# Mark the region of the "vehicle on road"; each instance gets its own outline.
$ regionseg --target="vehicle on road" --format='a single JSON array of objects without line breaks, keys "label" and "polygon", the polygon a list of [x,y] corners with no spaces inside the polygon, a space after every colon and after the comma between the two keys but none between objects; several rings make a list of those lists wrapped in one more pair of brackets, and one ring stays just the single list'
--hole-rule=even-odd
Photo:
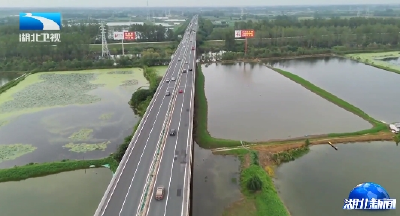
[{"label": "vehicle on road", "polygon": [[183,92],[182,88],[180,91],[179,89],[179,93],[183,93]]},{"label": "vehicle on road", "polygon": [[168,90],[165,95],[167,96],[171,96],[169,95],[171,94]]},{"label": "vehicle on road", "polygon": [[192,68],[190,68],[189,71],[192,71]]},{"label": "vehicle on road", "polygon": [[170,136],[175,136],[176,134],[176,130],[175,129],[171,129],[170,132]]},{"label": "vehicle on road", "polygon": [[181,61],[180,57],[179,59],[178,57],[178,61]]},{"label": "vehicle on road", "polygon": [[162,200],[164,198],[165,190],[164,186],[161,185],[157,187],[156,190],[155,199],[158,200]]},{"label": "vehicle on road", "polygon": [[186,64],[188,64],[187,60],[185,63]]},{"label": "vehicle on road", "polygon": [[192,46],[192,50],[195,50],[194,46],[193,48]]},{"label": "vehicle on road", "polygon": [[169,83],[169,79],[166,79],[165,82],[168,83]]},{"label": "vehicle on road", "polygon": [[181,72],[186,73],[188,71],[185,69]]},{"label": "vehicle on road", "polygon": [[171,81],[175,81],[176,79],[177,78],[173,77],[172,76]]}]

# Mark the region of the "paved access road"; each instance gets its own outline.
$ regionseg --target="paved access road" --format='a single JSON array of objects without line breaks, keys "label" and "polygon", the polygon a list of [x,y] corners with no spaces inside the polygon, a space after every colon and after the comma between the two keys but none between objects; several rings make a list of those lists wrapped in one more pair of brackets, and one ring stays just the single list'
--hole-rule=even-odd
[{"label": "paved access road", "polygon": [[156,177],[156,181],[154,187],[164,186],[166,190],[166,194],[164,199],[160,201],[156,201],[153,194],[147,216],[181,216],[187,204],[186,201],[185,190],[190,186],[190,182],[184,181],[190,167],[188,165],[189,159],[189,147],[192,143],[190,139],[192,132],[189,127],[193,120],[190,115],[190,110],[193,109],[194,104],[191,103],[191,99],[195,96],[193,95],[194,81],[194,75],[196,67],[196,51],[191,48],[195,47],[196,39],[196,34],[194,31],[187,40],[188,40],[189,45],[186,52],[189,53],[184,57],[184,61],[188,63],[183,66],[187,71],[186,73],[182,73],[179,89],[183,91],[183,93],[178,93],[169,129],[176,129],[176,136],[168,136],[164,149],[159,169]]},{"label": "paved access road", "polygon": [[186,40],[189,35],[187,31],[179,45],[176,52],[158,89],[150,106],[143,119],[142,127],[138,128],[136,138],[131,143],[132,148],[125,153],[129,155],[126,163],[120,163],[123,169],[120,173],[116,173],[116,179],[115,188],[111,188],[110,194],[105,201],[104,205],[99,207],[105,210],[99,214],[106,216],[129,216],[136,215],[138,207],[146,180],[153,158],[163,125],[172,96],[166,96],[166,91],[170,91],[173,95],[172,90],[176,82],[175,81],[165,82],[166,79],[177,78],[181,71],[181,67],[185,65],[185,60],[179,60],[185,58],[185,52],[188,48],[189,40]]}]

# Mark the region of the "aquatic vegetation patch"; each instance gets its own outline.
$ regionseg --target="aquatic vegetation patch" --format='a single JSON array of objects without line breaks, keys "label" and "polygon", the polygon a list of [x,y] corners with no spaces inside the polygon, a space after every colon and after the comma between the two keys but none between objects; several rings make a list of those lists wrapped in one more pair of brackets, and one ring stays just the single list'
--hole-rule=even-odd
[{"label": "aquatic vegetation patch", "polygon": [[393,64],[383,60],[393,58],[399,58],[400,56],[400,52],[396,51],[395,52],[391,52],[371,53],[366,53],[348,54],[344,56],[346,57],[356,61],[379,68],[385,70],[397,73],[400,73],[400,65]]},{"label": "aquatic vegetation patch", "polygon": [[96,79],[96,74],[92,73],[77,73],[65,74],[47,73],[45,74],[40,74],[39,78],[44,81],[35,83],[24,88],[12,95],[13,100],[7,101],[0,105],[0,112],[13,112],[25,109],[30,109],[35,108],[46,107],[63,106],[73,104],[88,104],[97,102],[101,100],[101,98],[96,96],[85,94],[88,92],[104,85],[91,83],[89,82]]},{"label": "aquatic vegetation patch", "polygon": [[139,81],[134,79],[133,80],[129,80],[123,81],[123,83],[119,86],[131,86],[138,85]]},{"label": "aquatic vegetation patch", "polygon": [[93,144],[83,143],[78,144],[72,143],[67,144],[62,147],[67,148],[69,149],[69,151],[80,153],[82,153],[98,150],[104,151],[108,147],[106,146],[112,142],[108,141],[107,142],[97,143]]},{"label": "aquatic vegetation patch", "polygon": [[0,162],[2,162],[8,160],[12,160],[24,155],[32,152],[38,148],[33,146],[34,145],[26,144],[9,144],[7,145],[0,145]]},{"label": "aquatic vegetation patch", "polygon": [[10,121],[0,121],[0,127],[4,126],[10,123]]},{"label": "aquatic vegetation patch", "polygon": [[99,118],[101,120],[107,120],[111,119],[114,114],[115,113],[106,113],[102,114]]},{"label": "aquatic vegetation patch", "polygon": [[149,68],[154,69],[159,76],[164,76],[167,70],[168,66],[154,66]]},{"label": "aquatic vegetation patch", "polygon": [[111,72],[107,72],[107,74],[133,74],[133,72],[131,71],[109,71]]},{"label": "aquatic vegetation patch", "polygon": [[88,140],[92,134],[93,133],[93,129],[88,129],[84,128],[86,129],[81,129],[80,131],[76,132],[73,133],[69,138],[76,141],[81,141]]}]

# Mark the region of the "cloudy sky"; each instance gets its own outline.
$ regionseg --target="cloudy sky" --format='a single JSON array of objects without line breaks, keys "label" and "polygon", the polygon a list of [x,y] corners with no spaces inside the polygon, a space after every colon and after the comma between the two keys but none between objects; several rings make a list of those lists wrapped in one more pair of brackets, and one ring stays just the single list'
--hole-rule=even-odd
[{"label": "cloudy sky", "polygon": [[[168,6],[174,7],[179,6],[187,7],[196,6],[259,6],[288,5],[312,5],[319,4],[317,5],[338,4],[400,4],[400,0],[343,0],[328,1],[328,0],[286,0],[273,1],[257,0],[239,0],[237,1],[227,0],[168,0],[149,0],[149,6],[161,6],[159,7]],[[115,1],[107,0],[0,0],[0,8],[5,7],[125,7],[141,7],[146,6],[146,0],[119,0]]]}]

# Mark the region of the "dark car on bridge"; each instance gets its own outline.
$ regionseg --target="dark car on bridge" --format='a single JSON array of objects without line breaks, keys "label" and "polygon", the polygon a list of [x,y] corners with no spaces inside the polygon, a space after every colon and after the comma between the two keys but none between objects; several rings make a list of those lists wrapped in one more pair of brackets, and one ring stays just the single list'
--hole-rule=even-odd
[{"label": "dark car on bridge", "polygon": [[189,71],[192,71],[192,68],[190,68]]},{"label": "dark car on bridge", "polygon": [[176,134],[176,130],[175,129],[171,129],[170,132],[170,136],[175,136]]}]

